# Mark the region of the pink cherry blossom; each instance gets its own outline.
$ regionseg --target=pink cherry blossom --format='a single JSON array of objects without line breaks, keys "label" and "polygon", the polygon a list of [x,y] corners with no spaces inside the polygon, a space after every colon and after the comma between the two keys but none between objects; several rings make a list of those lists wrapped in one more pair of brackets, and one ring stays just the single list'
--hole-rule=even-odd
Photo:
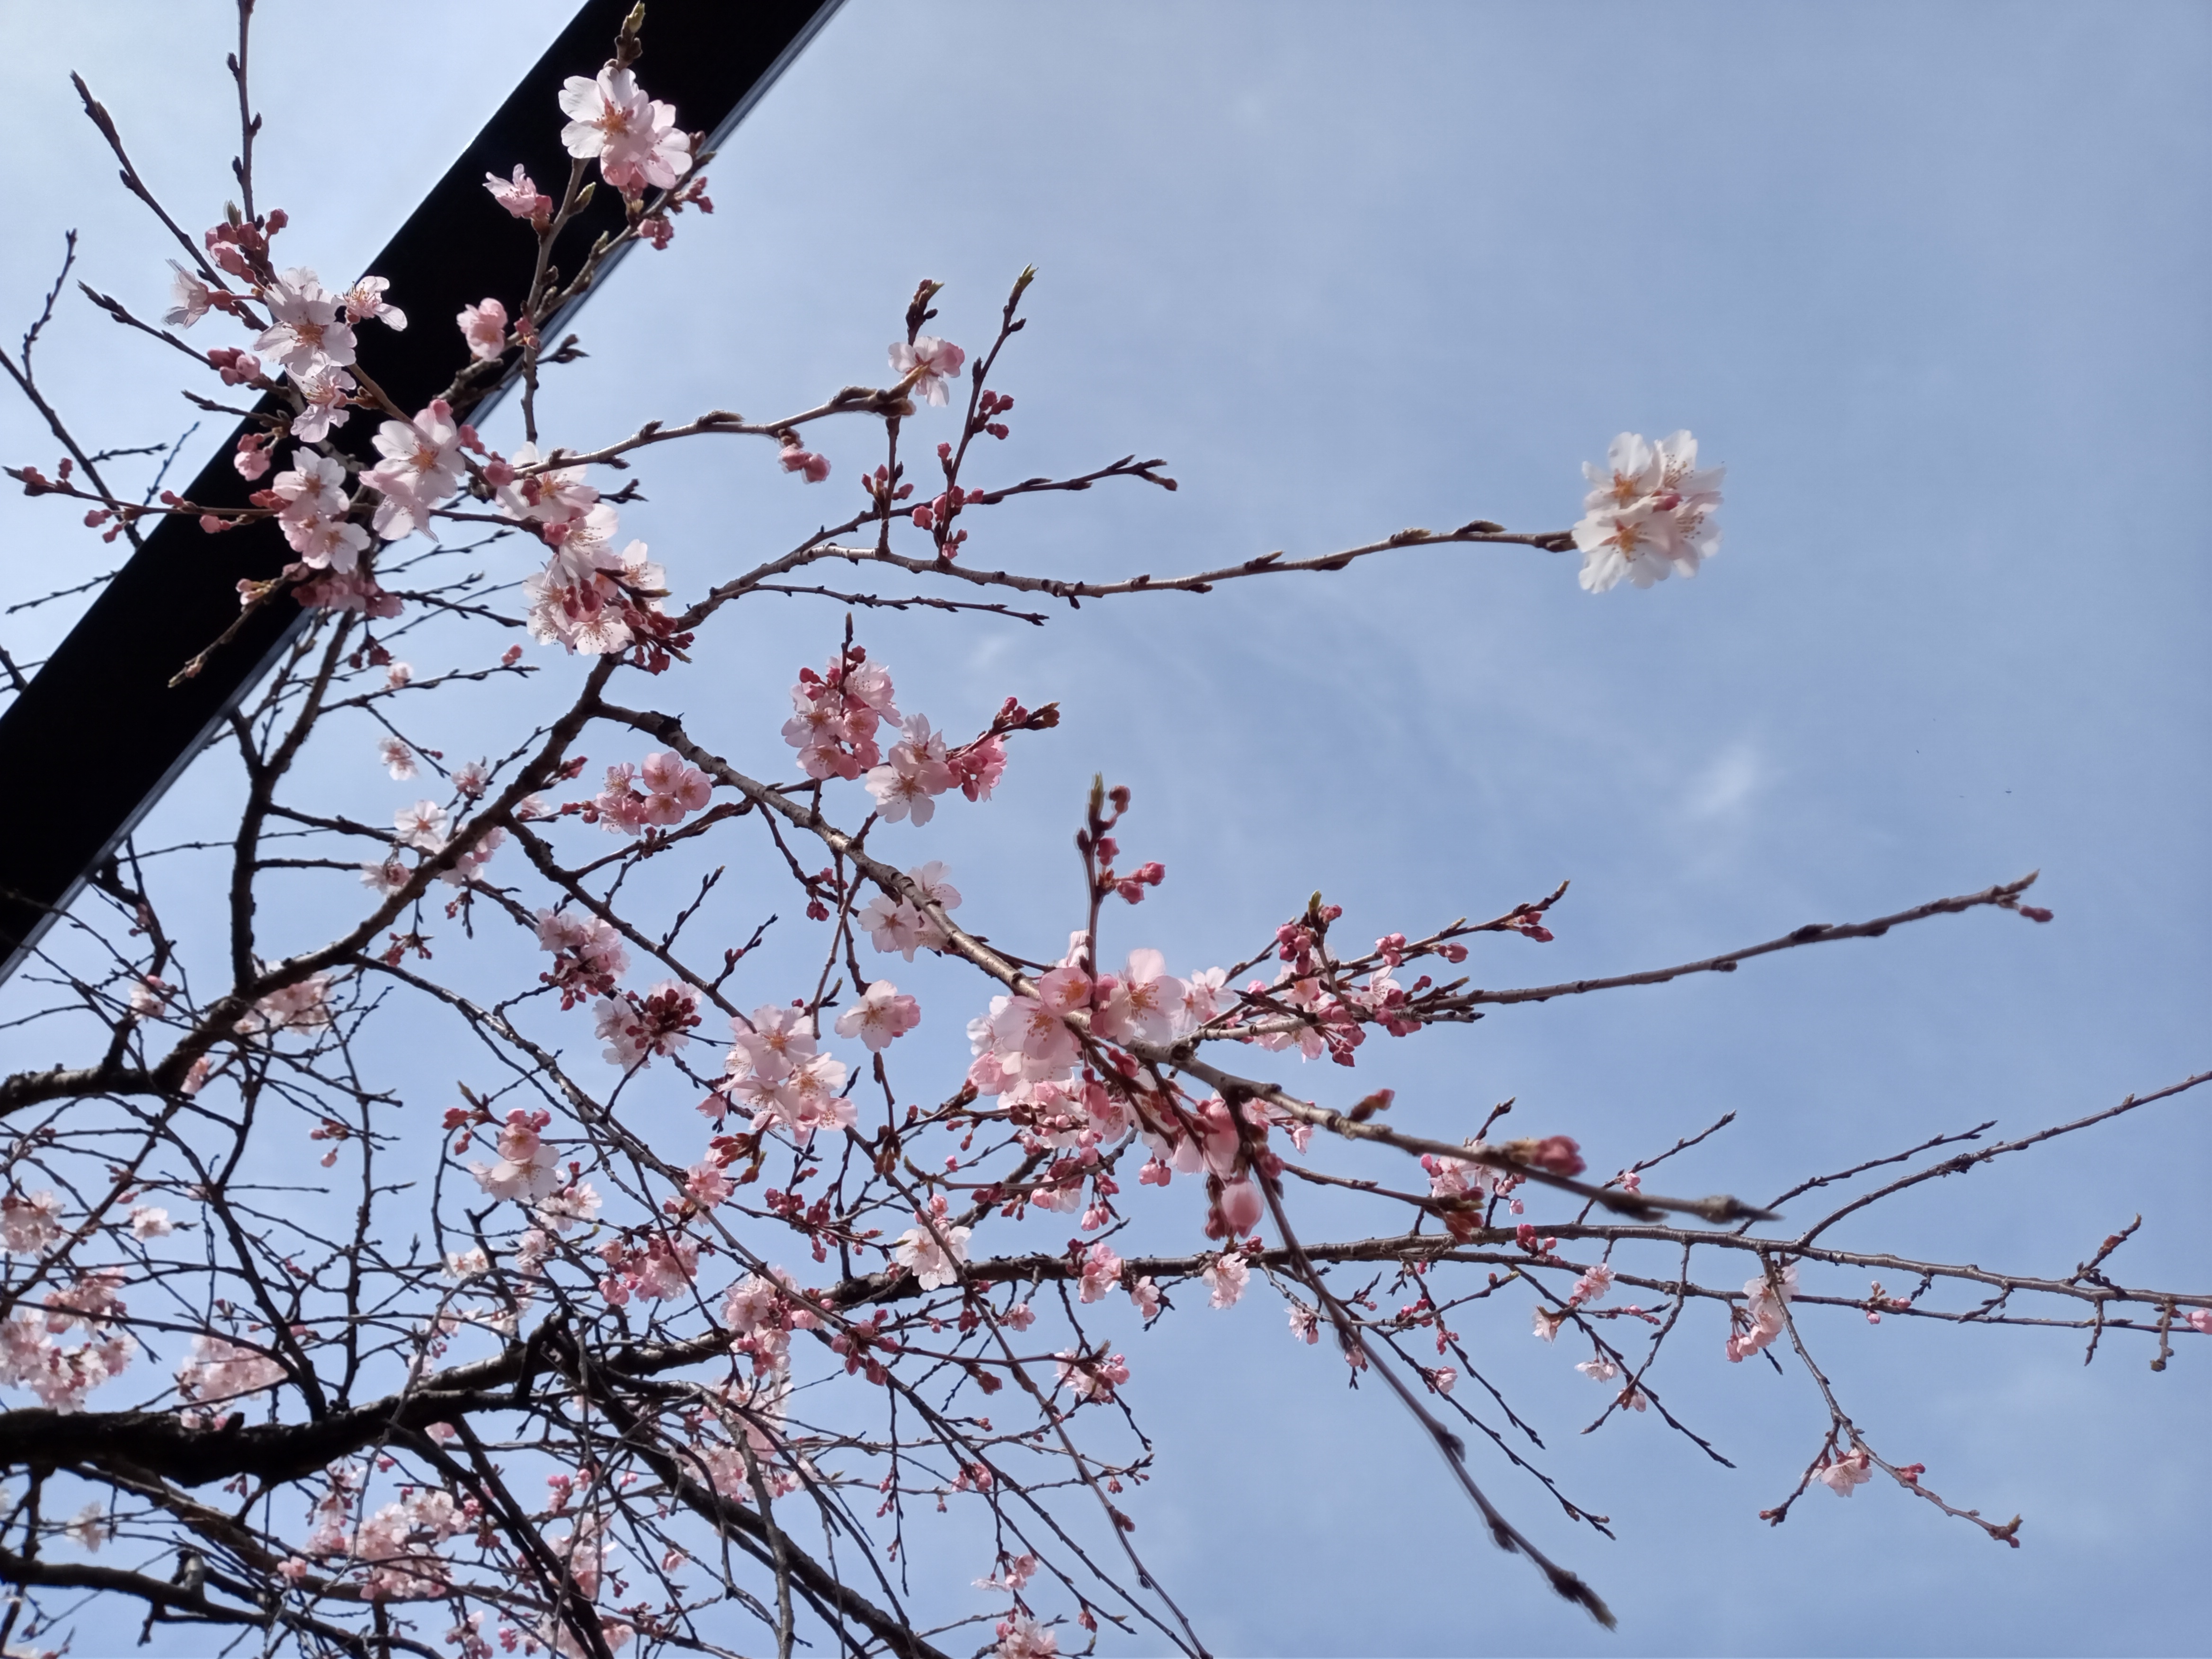
[{"label": "pink cherry blossom", "polygon": [[766,1004],[755,1010],[750,1022],[732,1018],[734,1042],[725,1066],[731,1076],[751,1076],[772,1083],[786,1078],[816,1055],[816,1035],[811,1017],[799,1009]]},{"label": "pink cherry blossom", "polygon": [[649,1066],[653,1058],[678,1053],[690,1042],[689,1031],[700,1023],[698,992],[691,987],[672,980],[660,981],[641,996],[629,993],[603,999],[595,1006],[596,1035],[608,1042],[604,1059],[627,1070]]},{"label": "pink cherry blossom", "polygon": [[1613,441],[1605,468],[1585,465],[1584,472],[1594,487],[1585,500],[1586,516],[1573,527],[1574,542],[1585,556],[1579,583],[1587,592],[1606,592],[1626,575],[1638,587],[1647,587],[1679,570],[1685,577],[1695,575],[1703,562],[1718,551],[1721,532],[1711,516],[1721,503],[1720,485],[1725,468],[1697,469],[1697,441],[1685,430],[1654,445],[1635,434],[1621,434]]},{"label": "pink cherry blossom", "polygon": [[349,319],[355,324],[374,319],[397,332],[404,330],[408,322],[404,312],[386,301],[383,296],[389,285],[387,279],[372,275],[362,276],[343,297],[343,303]]},{"label": "pink cherry blossom", "polygon": [[448,885],[465,886],[480,873],[504,842],[506,832],[503,827],[495,825],[488,830],[440,873],[440,880]]},{"label": "pink cherry blossom", "polygon": [[890,367],[903,380],[912,375],[911,390],[930,404],[942,406],[948,403],[948,383],[959,374],[966,359],[964,350],[954,343],[932,337],[920,336],[910,344],[901,341],[890,347]]},{"label": "pink cherry blossom", "polygon": [[594,81],[574,76],[566,81],[558,103],[571,119],[562,133],[563,145],[573,157],[599,160],[602,177],[615,189],[634,198],[647,187],[669,189],[690,166],[690,136],[675,129],[676,111],[666,103],[651,100],[638,88],[632,71],[609,64]]},{"label": "pink cherry blossom", "polygon": [[629,650],[641,629],[650,629],[649,618],[661,613],[660,598],[665,592],[665,572],[647,560],[646,544],[634,540],[617,552],[611,543],[617,519],[613,509],[602,502],[570,526],[544,570],[528,578],[524,586],[532,605],[526,623],[533,639],[562,643],[569,651],[603,655]]},{"label": "pink cherry blossom", "polygon": [[350,411],[343,405],[358,386],[355,377],[344,369],[333,367],[292,377],[292,386],[305,404],[293,416],[290,424],[291,435],[302,444],[323,441],[333,428],[348,422]]},{"label": "pink cherry blossom", "polygon": [[171,260],[169,264],[173,273],[172,289],[174,302],[164,313],[163,322],[169,327],[190,328],[210,309],[211,290],[200,278]]},{"label": "pink cherry blossom", "polygon": [[1080,1300],[1086,1304],[1102,1301],[1118,1285],[1123,1269],[1123,1261],[1107,1241],[1100,1240],[1091,1245],[1084,1258],[1080,1280]]},{"label": "pink cherry blossom", "polygon": [[355,362],[355,341],[351,325],[340,317],[342,300],[324,289],[312,270],[295,269],[285,270],[263,296],[274,321],[256,340],[254,347],[292,374],[314,374],[332,367],[345,368]]},{"label": "pink cherry blossom", "polygon": [[395,781],[406,781],[416,776],[417,769],[414,751],[405,742],[395,737],[386,736],[379,742],[379,758],[386,769],[391,778]]},{"label": "pink cherry blossom", "polygon": [[869,985],[859,1001],[838,1017],[835,1028],[840,1036],[858,1036],[871,1051],[879,1051],[920,1023],[919,1002],[911,995],[901,995],[891,981],[878,981]]},{"label": "pink cherry blossom", "polygon": [[667,826],[679,823],[686,814],[703,810],[711,798],[712,782],[703,772],[689,765],[672,751],[648,754],[640,766],[640,778],[647,794],[647,822]]},{"label": "pink cherry blossom", "polygon": [[589,1224],[601,1207],[602,1200],[588,1182],[576,1181],[562,1187],[538,1203],[534,1213],[539,1222],[564,1235],[578,1224]]},{"label": "pink cherry blossom", "polygon": [[332,976],[325,971],[275,990],[259,1000],[237,1027],[241,1033],[252,1034],[264,1031],[313,1030],[330,1026],[331,1017],[327,1000]]},{"label": "pink cherry blossom", "polygon": [[1765,1276],[1748,1280],[1745,1286],[1746,1307],[1725,1346],[1729,1361],[1737,1362],[1768,1346],[1786,1328],[1785,1307],[1797,1289],[1797,1271],[1795,1262],[1784,1265],[1774,1275],[1772,1283]]},{"label": "pink cherry blossom", "polygon": [[1241,1254],[1231,1251],[1218,1254],[1200,1276],[1210,1291],[1210,1304],[1216,1310],[1224,1310],[1235,1305],[1243,1294],[1249,1278],[1249,1269]]},{"label": "pink cherry blossom", "polygon": [[[984,1021],[988,1048],[1004,1072],[1011,1066],[1012,1076],[1043,1077],[1058,1075],[1074,1064],[1079,1051],[1076,1037],[1058,1012],[1036,997],[994,998],[991,1012]],[[977,1035],[971,1025],[971,1043]]]},{"label": "pink cherry blossom", "polygon": [[285,1380],[283,1367],[265,1354],[215,1335],[203,1334],[192,1339],[191,1358],[180,1365],[175,1376],[179,1391],[185,1399],[215,1403],[265,1390]]},{"label": "pink cherry blossom", "polygon": [[1058,1385],[1067,1388],[1078,1399],[1103,1404],[1113,1400],[1115,1387],[1127,1382],[1130,1373],[1124,1356],[1117,1353],[1103,1359],[1094,1359],[1066,1351],[1055,1354]]},{"label": "pink cherry blossom", "polygon": [[456,319],[472,357],[479,361],[495,361],[506,350],[508,317],[502,301],[489,296],[476,305],[465,307]]},{"label": "pink cherry blossom", "polygon": [[539,948],[555,953],[555,965],[541,977],[562,992],[564,1010],[587,994],[608,994],[628,966],[627,948],[617,929],[603,919],[573,911],[556,912],[546,910],[537,915]]},{"label": "pink cherry blossom", "polygon": [[1570,1300],[1577,1304],[1592,1304],[1602,1300],[1609,1291],[1614,1278],[1613,1269],[1603,1262],[1589,1268],[1576,1280],[1571,1291]]},{"label": "pink cherry blossom", "polygon": [[544,1144],[539,1133],[550,1120],[546,1114],[514,1109],[509,1114],[495,1140],[500,1160],[496,1164],[472,1164],[468,1167],[482,1188],[495,1198],[530,1203],[548,1197],[561,1187],[563,1171],[556,1152]]},{"label": "pink cherry blossom", "polygon": [[0,1199],[0,1243],[10,1255],[28,1255],[42,1251],[61,1237],[58,1221],[62,1203],[54,1192],[46,1189],[30,1195],[12,1190]]},{"label": "pink cherry blossom", "polygon": [[1839,1497],[1850,1498],[1856,1487],[1871,1479],[1874,1472],[1870,1455],[1863,1448],[1855,1448],[1850,1454],[1820,1468],[1814,1475]]},{"label": "pink cherry blossom", "polygon": [[923,944],[927,925],[925,919],[910,902],[878,893],[857,914],[856,920],[861,928],[869,933],[874,949],[881,953],[899,952],[910,963],[916,949]]},{"label": "pink cherry blossom", "polygon": [[258,358],[238,348],[216,348],[207,354],[210,365],[216,368],[223,385],[234,386],[252,383],[262,374],[262,366]]},{"label": "pink cherry blossom", "polygon": [[909,817],[916,826],[928,823],[934,813],[934,797],[951,788],[955,781],[942,736],[933,732],[926,715],[909,715],[902,725],[902,739],[893,746],[885,763],[869,771],[865,781],[884,820],[896,822]]},{"label": "pink cherry blossom", "polygon": [[572,524],[584,518],[599,499],[599,491],[586,481],[584,468],[541,468],[541,459],[534,443],[524,442],[502,464],[495,459],[485,470],[495,487],[495,502],[503,515],[542,526]]},{"label": "pink cherry blossom", "polygon": [[373,522],[377,535],[393,538],[429,530],[432,508],[459,487],[459,428],[445,400],[436,399],[410,422],[386,421],[374,441],[383,458],[362,480],[383,495]]},{"label": "pink cherry blossom", "polygon": [[431,800],[421,799],[395,814],[394,823],[398,841],[433,854],[444,848],[450,820],[445,809]]},{"label": "pink cherry blossom", "polygon": [[946,1212],[943,1198],[933,1200],[933,1215],[927,1221],[918,1215],[916,1226],[902,1233],[891,1251],[893,1260],[913,1271],[921,1289],[927,1291],[945,1288],[958,1282],[958,1266],[967,1261],[967,1243],[972,1231],[965,1226],[952,1225],[943,1218]]},{"label": "pink cherry blossom", "polygon": [[1009,1328],[1018,1333],[1029,1329],[1035,1321],[1035,1311],[1027,1301],[1013,1304],[1000,1316],[1000,1322]]},{"label": "pink cherry blossom", "polygon": [[1141,949],[1132,951],[1105,1002],[1094,1013],[1092,1025],[1097,1034],[1113,1041],[1127,1041],[1133,1037],[1152,1042],[1166,1042],[1174,1035],[1188,994],[1183,981],[1166,975],[1164,957],[1157,950]]},{"label": "pink cherry blossom", "polygon": [[799,751],[800,764],[809,777],[856,779],[882,759],[874,735],[882,721],[902,719],[892,702],[893,689],[889,672],[856,647],[834,659],[821,674],[803,667],[791,693],[795,715],[781,728],[785,740]]},{"label": "pink cherry blossom", "polygon": [[2212,1335],[2212,1309],[2191,1309],[2187,1315],[2187,1322],[2191,1328],[2202,1334]]},{"label": "pink cherry blossom", "polygon": [[267,473],[270,465],[270,458],[264,447],[270,442],[272,434],[265,432],[248,433],[239,439],[232,458],[234,470],[249,482],[258,481]]},{"label": "pink cherry blossom", "polygon": [[1614,1362],[1602,1354],[1597,1354],[1589,1360],[1577,1363],[1575,1369],[1594,1380],[1601,1382],[1609,1382],[1620,1376],[1620,1367]]},{"label": "pink cherry blossom", "polygon": [[272,478],[266,496],[278,505],[277,523],[288,543],[307,567],[350,572],[369,544],[369,535],[359,526],[345,521],[349,507],[344,493],[347,472],[341,463],[306,450],[295,452],[293,467]]},{"label": "pink cherry blossom", "polygon": [[486,173],[484,186],[501,208],[518,219],[549,222],[556,204],[550,198],[540,193],[521,163],[515,164],[510,179],[501,179],[496,173]]},{"label": "pink cherry blossom", "polygon": [[805,449],[793,440],[787,438],[783,444],[778,459],[785,471],[802,473],[806,482],[811,483],[825,481],[831,470],[831,465],[827,458]]},{"label": "pink cherry blossom", "polygon": [[1234,1234],[1246,1234],[1257,1226],[1263,1212],[1263,1199],[1256,1186],[1249,1179],[1238,1179],[1224,1182],[1218,1201],[1224,1222]]},{"label": "pink cherry blossom", "polygon": [[1057,1634],[1026,1614],[1018,1613],[1009,1620],[1000,1622],[995,1632],[1000,1638],[995,1650],[996,1659],[1056,1659],[1059,1652]]}]

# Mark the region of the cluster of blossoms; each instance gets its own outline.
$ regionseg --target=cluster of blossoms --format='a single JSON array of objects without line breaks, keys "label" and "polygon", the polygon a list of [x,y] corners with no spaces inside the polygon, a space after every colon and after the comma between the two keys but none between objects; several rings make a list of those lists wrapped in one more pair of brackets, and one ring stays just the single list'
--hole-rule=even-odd
[{"label": "cluster of blossoms", "polygon": [[504,516],[532,530],[552,550],[545,567],[525,583],[531,606],[527,620],[532,637],[586,654],[615,654],[660,643],[681,644],[665,612],[665,576],[661,567],[648,561],[646,544],[634,539],[618,548],[619,514],[574,468],[536,471],[541,463],[534,446],[526,442],[510,457],[489,456],[482,471],[496,508]]},{"label": "cluster of blossoms", "polygon": [[327,999],[333,982],[331,975],[323,971],[262,997],[239,1023],[237,1029],[246,1035],[286,1030],[309,1031],[328,1027],[332,1022]]},{"label": "cluster of blossoms", "polygon": [[669,751],[647,755],[641,764],[635,767],[626,763],[609,767],[602,792],[581,810],[586,822],[596,821],[611,833],[638,836],[650,828],[676,826],[689,814],[703,810],[710,800],[713,784],[705,774]]},{"label": "cluster of blossoms", "polygon": [[857,779],[882,761],[875,734],[882,724],[901,725],[902,718],[892,700],[896,691],[889,672],[880,664],[868,661],[864,648],[848,643],[820,674],[802,667],[791,694],[795,714],[781,728],[785,741],[799,751],[799,765],[810,779]]},{"label": "cluster of blossoms", "polygon": [[802,1008],[767,1005],[756,1009],[750,1020],[732,1016],[733,1042],[725,1060],[725,1077],[704,1107],[719,1121],[727,1104],[750,1110],[754,1133],[781,1126],[799,1146],[806,1146],[817,1129],[842,1129],[856,1121],[856,1109],[843,1091],[848,1069],[833,1056],[817,1052],[813,1020]]},{"label": "cluster of blossoms", "polygon": [[550,1197],[562,1184],[565,1171],[556,1152],[542,1139],[542,1133],[550,1123],[550,1113],[512,1109],[495,1139],[499,1161],[493,1164],[473,1163],[468,1168],[483,1190],[497,1199],[528,1203]]},{"label": "cluster of blossoms", "polygon": [[[887,668],[867,659],[864,647],[848,642],[821,673],[803,666],[791,691],[794,714],[783,727],[784,738],[798,753],[802,769],[809,778],[862,780],[885,821],[927,824],[933,816],[935,799],[957,787],[969,801],[987,801],[1004,774],[1006,760],[1003,739],[1006,732],[1054,724],[1057,710],[1031,712],[1010,697],[983,735],[956,750],[921,714],[902,716],[893,702],[894,686]],[[901,732],[886,756],[878,745],[878,732],[887,722]]]},{"label": "cluster of blossoms", "polygon": [[1794,1297],[1798,1287],[1796,1264],[1788,1261],[1771,1273],[1747,1281],[1744,1291],[1745,1308],[1732,1316],[1732,1329],[1726,1343],[1727,1358],[1735,1364],[1767,1347],[1786,1328],[1786,1304]]},{"label": "cluster of blossoms", "polygon": [[1612,442],[1605,467],[1585,464],[1584,471],[1592,487],[1585,500],[1585,516],[1572,527],[1575,544],[1585,556],[1579,584],[1589,592],[1606,592],[1626,576],[1639,589],[1664,580],[1676,570],[1690,577],[1719,550],[1720,531],[1711,516],[1721,502],[1720,487],[1726,468],[1697,469],[1697,440],[1685,430],[1654,443],[1636,434],[1621,434]]},{"label": "cluster of blossoms", "polygon": [[948,1201],[941,1195],[932,1197],[927,1214],[916,1214],[916,1225],[902,1233],[891,1249],[892,1260],[913,1272],[920,1286],[925,1292],[942,1289],[958,1283],[960,1266],[969,1259],[967,1247],[972,1229],[950,1222]]},{"label": "cluster of blossoms", "polygon": [[[380,459],[359,478],[376,501],[367,529],[356,520],[343,463],[300,448],[290,468],[252,497],[254,507],[273,512],[298,558],[285,574],[303,605],[397,616],[400,601],[380,588],[362,562],[373,541],[430,532],[434,512],[466,483],[487,491],[507,516],[531,524],[555,550],[545,568],[529,580],[532,636],[594,655],[633,651],[656,663],[684,642],[665,622],[663,571],[646,559],[643,543],[616,544],[616,514],[571,471],[532,475],[539,459],[530,444],[505,459],[489,452],[441,398],[408,420],[386,419],[374,437]],[[225,384],[272,387],[270,373],[285,375],[295,407],[278,424],[241,438],[233,460],[249,482],[268,474],[277,444],[318,445],[368,401],[355,374],[357,327],[371,319],[402,330],[408,319],[385,298],[386,279],[368,276],[343,295],[326,289],[311,269],[274,270],[268,244],[289,222],[280,210],[252,222],[234,215],[205,233],[209,259],[242,284],[234,291],[205,266],[198,274],[176,267],[167,324],[188,328],[214,309],[252,322],[256,301],[268,315],[251,349],[218,347],[206,355]],[[596,161],[604,180],[635,204],[648,188],[675,191],[638,227],[657,247],[667,244],[670,212],[688,204],[711,211],[701,179],[678,185],[691,168],[692,137],[677,128],[673,106],[645,96],[629,68],[610,63],[597,78],[570,77],[561,96],[564,148],[578,160]],[[537,337],[532,314],[510,320],[505,303],[489,296],[455,318],[471,358],[488,362]],[[544,235],[552,231],[556,205],[518,165],[508,179],[487,174],[487,186],[501,207]],[[827,462],[802,453],[799,465],[811,478],[827,475]],[[240,520],[210,513],[200,522],[210,533],[231,528]],[[241,600],[257,599],[266,585],[241,583]]]},{"label": "cluster of blossoms", "polygon": [[564,1011],[587,997],[611,996],[617,980],[629,966],[627,948],[618,930],[605,919],[577,912],[544,910],[538,914],[538,934],[540,948],[554,954],[553,966],[540,975],[542,981],[558,989]]},{"label": "cluster of blossoms", "polygon": [[[631,70],[610,63],[595,79],[573,76],[567,80],[559,100],[561,110],[572,118],[562,132],[562,143],[572,157],[596,160],[606,184],[633,200],[648,188],[670,189],[691,166],[690,136],[676,129],[676,112],[672,105],[646,97]],[[536,195],[518,167],[514,196]],[[536,205],[516,216],[535,217]]]},{"label": "cluster of blossoms", "polygon": [[[65,1413],[81,1410],[89,1390],[125,1371],[137,1352],[135,1340],[115,1327],[128,1311],[118,1293],[129,1276],[121,1267],[100,1267],[76,1274],[70,1285],[43,1295],[43,1313],[19,1309],[0,1323],[0,1384],[31,1390],[46,1407]],[[0,1234],[9,1254],[38,1254],[60,1240],[59,1200],[50,1191],[26,1196],[12,1190],[0,1204]],[[70,1345],[58,1340],[76,1330],[82,1340]]]},{"label": "cluster of blossoms", "polygon": [[207,1405],[220,1404],[270,1389],[284,1380],[284,1368],[264,1352],[208,1334],[194,1337],[191,1357],[178,1368],[176,1377],[179,1392],[185,1399]]},{"label": "cluster of blossoms", "polygon": [[603,1054],[606,1060],[628,1071],[649,1066],[653,1057],[676,1054],[689,1042],[689,1031],[701,1023],[698,994],[692,987],[665,980],[641,995],[626,992],[601,999],[595,1006],[596,1035],[609,1044]]},{"label": "cluster of blossoms", "polygon": [[[896,897],[878,892],[857,915],[858,926],[869,933],[874,950],[883,953],[896,952],[911,963],[917,949],[939,950],[946,940],[933,919],[910,897]],[[949,879],[945,865],[933,860],[904,872],[909,890],[948,913],[959,908],[963,898]]]}]

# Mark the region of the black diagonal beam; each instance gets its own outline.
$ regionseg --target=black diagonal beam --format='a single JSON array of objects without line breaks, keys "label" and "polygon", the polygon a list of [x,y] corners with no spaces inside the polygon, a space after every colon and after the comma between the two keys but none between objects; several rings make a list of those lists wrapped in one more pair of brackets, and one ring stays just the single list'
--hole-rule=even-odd
[{"label": "black diagonal beam", "polygon": [[[237,582],[275,577],[291,556],[274,526],[265,522],[209,537],[191,520],[169,519],[157,526],[10,707],[0,714],[0,775],[20,781],[70,777],[68,816],[0,838],[0,975],[11,972],[79,889],[186,766],[304,625],[305,615],[288,599],[267,607],[195,678],[171,690],[170,677],[238,618]],[[404,333],[364,325],[358,349],[363,367],[402,407],[420,408],[470,361],[453,319],[463,307],[495,295],[518,314],[530,272],[529,238],[485,192],[484,176],[524,163],[543,190],[557,194],[568,173],[556,96],[566,76],[594,75],[606,58],[632,0],[588,0],[370,266],[411,324]],[[650,0],[639,80],[652,95],[673,105],[684,129],[726,136],[836,9],[840,0]],[[605,186],[556,250],[556,263],[573,265],[598,234],[623,225],[620,200]],[[193,502],[242,507],[250,488],[231,465],[228,441],[185,492]],[[363,455],[380,417],[360,412],[336,435]],[[568,316],[543,325],[550,346]],[[82,761],[89,740],[100,758],[90,768]]]}]

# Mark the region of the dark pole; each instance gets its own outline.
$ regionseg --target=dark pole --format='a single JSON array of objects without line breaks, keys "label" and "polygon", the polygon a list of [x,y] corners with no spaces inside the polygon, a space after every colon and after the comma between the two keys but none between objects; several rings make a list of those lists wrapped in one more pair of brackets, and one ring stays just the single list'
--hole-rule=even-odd
[{"label": "dark pole", "polygon": [[[69,817],[0,839],[0,979],[6,978],[302,629],[307,615],[286,598],[266,607],[193,678],[170,688],[171,676],[238,619],[237,582],[276,576],[291,555],[267,521],[212,537],[191,519],[161,520],[0,720],[0,777],[72,777]],[[556,191],[568,173],[556,97],[568,76],[593,76],[605,59],[632,0],[588,0],[369,267],[411,319],[405,332],[364,328],[359,349],[364,367],[403,408],[421,408],[469,362],[454,316],[489,295],[518,311],[527,275],[526,240],[483,188],[487,172],[506,176],[519,161],[544,187]],[[651,95],[674,105],[683,128],[725,137],[836,9],[841,0],[651,0],[638,78]],[[235,434],[185,493],[195,503],[243,507],[250,488],[229,463]],[[604,186],[555,252],[573,261],[599,233],[623,226],[620,198]],[[337,435],[364,453],[379,419],[359,414]],[[85,740],[97,734],[100,763],[82,764]],[[542,324],[550,348],[569,313]],[[462,414],[487,412],[489,398]]]}]

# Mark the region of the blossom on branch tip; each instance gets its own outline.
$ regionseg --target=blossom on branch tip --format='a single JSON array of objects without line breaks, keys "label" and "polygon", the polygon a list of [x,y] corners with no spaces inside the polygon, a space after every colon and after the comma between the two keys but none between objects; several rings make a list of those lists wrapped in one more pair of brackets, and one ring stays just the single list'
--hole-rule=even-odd
[{"label": "blossom on branch tip", "polygon": [[904,342],[894,343],[890,349],[890,367],[902,380],[912,375],[911,391],[931,404],[941,406],[948,403],[948,383],[960,374],[967,354],[955,343],[932,337],[920,336],[909,344]]},{"label": "blossom on branch tip", "polygon": [[669,189],[691,165],[690,136],[675,130],[676,112],[671,105],[646,97],[630,70],[609,64],[594,80],[579,76],[568,77],[559,98],[560,108],[572,118],[562,133],[562,144],[572,157],[599,160],[601,175],[611,186],[629,198],[641,195],[646,187]]},{"label": "blossom on branch tip", "polygon": [[243,349],[235,348],[216,348],[207,354],[210,365],[216,368],[223,384],[229,386],[247,384],[260,376],[263,368],[258,358]]},{"label": "blossom on branch tip", "polygon": [[1725,468],[1697,469],[1697,440],[1685,430],[1654,444],[1635,434],[1622,433],[1612,442],[1605,468],[1586,464],[1584,472],[1593,487],[1585,501],[1585,516],[1573,526],[1574,544],[1585,555],[1579,585],[1592,592],[1607,591],[1626,575],[1637,587],[1648,587],[1677,570],[1688,578],[1720,548],[1720,532],[1711,515],[1721,503],[1720,486]]}]

